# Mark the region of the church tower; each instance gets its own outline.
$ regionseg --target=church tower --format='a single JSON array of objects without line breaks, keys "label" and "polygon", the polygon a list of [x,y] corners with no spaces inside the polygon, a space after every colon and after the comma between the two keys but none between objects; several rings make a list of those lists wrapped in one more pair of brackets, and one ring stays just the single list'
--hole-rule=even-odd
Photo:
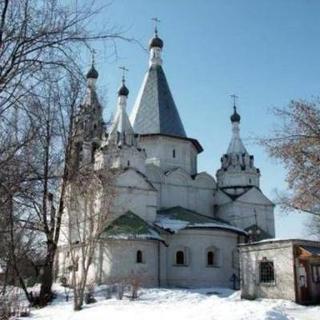
[{"label": "church tower", "polygon": [[226,153],[221,157],[221,168],[216,172],[218,190],[215,195],[215,215],[220,218],[230,222],[230,223],[247,231],[250,239],[254,241],[274,237],[275,233],[274,220],[274,205],[263,193],[260,188],[260,170],[254,166],[254,156],[249,154],[240,137],[240,122],[241,118],[234,103],[233,107],[234,111],[230,118],[232,127],[232,136]]},{"label": "church tower", "polygon": [[123,74],[122,82],[118,92],[118,97],[116,111],[105,145],[104,144],[96,157],[96,162],[95,166],[98,168],[105,166],[113,168],[119,168],[123,169],[128,168],[133,168],[143,173],[145,172],[145,152],[138,146],[138,136],[134,131],[131,124],[126,110],[129,91],[125,84],[125,78]]},{"label": "church tower", "polygon": [[202,147],[197,140],[188,138],[185,131],[165,75],[162,65],[163,61],[161,56],[164,45],[163,41],[158,35],[157,27],[155,33],[149,44],[149,50],[150,54],[149,61],[149,67],[141,87],[130,118],[134,131],[139,134],[142,148],[144,148],[147,154],[147,164],[152,164],[158,166],[164,171],[179,167],[191,175],[197,173],[197,155],[202,151]]},{"label": "church tower", "polygon": [[74,123],[74,153],[75,167],[78,168],[84,165],[88,165],[93,163],[96,150],[101,146],[102,139],[104,138],[105,128],[105,124],[103,120],[103,110],[98,98],[96,90],[96,82],[98,78],[98,72],[95,68],[93,61],[92,65],[86,76],[87,80],[87,91],[83,102],[80,106],[80,109]]},{"label": "church tower", "polygon": [[237,111],[235,104],[234,106],[234,111],[230,118],[232,126],[232,137],[226,153],[221,159],[221,167],[217,173],[217,183],[218,187],[223,188],[227,193],[234,194],[241,193],[243,188],[254,186],[259,188],[260,170],[254,166],[254,156],[249,154],[242,141],[240,135],[240,122],[241,118]]}]

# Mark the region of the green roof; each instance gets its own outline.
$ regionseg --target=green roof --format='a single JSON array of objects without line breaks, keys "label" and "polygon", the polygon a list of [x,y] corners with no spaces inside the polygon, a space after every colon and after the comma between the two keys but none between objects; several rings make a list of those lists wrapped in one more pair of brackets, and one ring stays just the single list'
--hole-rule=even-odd
[{"label": "green roof", "polygon": [[139,216],[130,211],[122,215],[111,222],[105,229],[100,238],[105,239],[114,239],[133,240],[158,240],[163,241],[155,227],[149,224]]},{"label": "green roof", "polygon": [[178,206],[176,207],[160,210],[157,213],[157,219],[155,223],[158,227],[175,232],[183,229],[200,228],[212,228],[229,230],[235,232],[245,234],[247,233],[243,230],[233,226],[223,220],[211,218],[188,209]]}]

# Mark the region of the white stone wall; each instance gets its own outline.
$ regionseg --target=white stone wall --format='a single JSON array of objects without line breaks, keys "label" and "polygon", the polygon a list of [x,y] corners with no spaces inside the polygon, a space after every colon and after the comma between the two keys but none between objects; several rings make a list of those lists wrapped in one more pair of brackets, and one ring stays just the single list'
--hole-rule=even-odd
[{"label": "white stone wall", "polygon": [[118,178],[116,192],[116,196],[112,210],[114,217],[116,217],[125,213],[128,211],[131,211],[145,220],[151,223],[155,221],[157,206],[157,192],[150,183],[146,179],[143,175],[131,169],[129,169]]},{"label": "white stone wall", "polygon": [[217,175],[217,179],[219,186],[219,187],[236,186],[254,186],[259,187],[260,183],[260,176],[261,175],[256,172],[256,168],[250,170],[243,171],[235,169],[236,170],[232,170],[232,168],[228,168],[228,171],[218,170]]},{"label": "white stone wall", "polygon": [[135,147],[131,147],[124,145],[120,148],[106,148],[105,150],[97,152],[95,158],[95,169],[110,168],[108,167],[115,168],[124,168],[131,167],[145,174],[145,158],[146,156],[144,151],[140,150],[140,151]]},{"label": "white stone wall", "polygon": [[[212,230],[189,229],[167,237],[168,247],[164,251],[161,257],[162,261],[162,268],[166,270],[166,274],[161,275],[164,280],[164,285],[183,287],[208,287],[213,286],[232,287],[231,275],[239,273],[233,260],[234,249],[237,249],[238,237],[236,233],[220,230]],[[207,266],[207,248],[216,248],[218,259],[216,266]],[[176,265],[175,257],[177,250],[186,250],[187,258],[186,266]]]},{"label": "white stone wall", "polygon": [[197,172],[197,155],[198,153],[195,147],[191,141],[175,138],[164,136],[142,136],[139,142],[142,148],[146,150],[147,157],[146,164],[154,164],[160,167],[163,172],[170,170],[174,168],[180,168],[184,170],[191,175],[196,174]]},{"label": "white stone wall", "polygon": [[167,208],[176,206],[180,206],[200,213],[208,216],[213,217],[213,213],[214,199],[213,195],[216,189],[215,181],[213,177],[206,173],[200,173],[192,177],[184,170],[180,168],[171,170],[172,171],[164,172],[160,168],[154,165],[148,165],[146,169],[146,174],[154,186],[158,190],[157,199],[157,204],[158,208]]},{"label": "white stone wall", "polygon": [[[292,243],[288,242],[281,242],[279,243],[269,243],[247,246],[240,246],[241,291],[242,297],[251,299],[259,297],[264,298],[277,298],[286,299],[294,301],[295,299],[294,270],[293,252]],[[259,261],[264,259],[274,262],[274,269],[275,279],[274,283],[260,283],[259,274]]]},{"label": "white stone wall", "polygon": [[272,237],[276,236],[275,235],[274,217],[273,206],[253,204],[251,203],[241,203],[236,201],[219,207],[219,212],[218,216],[223,219],[240,228],[244,229],[248,227],[257,223],[257,225],[268,233]]},{"label": "white stone wall", "polygon": [[223,219],[240,228],[244,229],[255,224],[268,233],[271,237],[275,237],[274,212],[274,204],[269,200],[258,190],[253,189],[248,191],[245,195],[238,197],[235,201],[223,199],[217,196],[215,200],[217,205],[215,213],[217,217]]},{"label": "white stone wall", "polygon": [[[141,285],[148,286],[157,287],[159,284],[158,272],[159,268],[158,261],[158,252],[160,243],[158,241],[154,241],[114,240],[109,240],[107,241],[101,242],[99,250],[100,250],[100,264],[98,274],[99,279],[98,280],[99,283],[109,283],[116,282],[122,279],[126,279],[136,277],[141,281]],[[143,263],[136,263],[136,254],[138,250],[141,250],[143,255]]]}]

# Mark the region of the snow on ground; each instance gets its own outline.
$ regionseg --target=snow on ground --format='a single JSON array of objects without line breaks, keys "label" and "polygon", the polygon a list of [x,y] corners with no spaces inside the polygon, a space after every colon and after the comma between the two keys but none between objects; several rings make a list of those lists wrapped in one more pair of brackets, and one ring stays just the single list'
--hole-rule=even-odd
[{"label": "snow on ground", "polygon": [[231,290],[215,288],[207,289],[145,289],[141,290],[139,300],[135,301],[130,301],[127,297],[120,301],[113,298],[108,300],[104,299],[105,293],[101,287],[96,295],[98,302],[90,305],[86,305],[82,311],[74,312],[72,309],[72,301],[65,302],[64,292],[62,288],[57,287],[58,297],[50,306],[42,309],[32,309],[32,318],[28,319],[47,320],[55,319],[60,320],[98,320],[113,319],[120,320],[124,319],[137,320],[181,320],[262,320],[320,320],[320,306],[316,307],[305,307],[283,300],[273,300],[263,299],[254,301],[240,300],[240,293]]}]

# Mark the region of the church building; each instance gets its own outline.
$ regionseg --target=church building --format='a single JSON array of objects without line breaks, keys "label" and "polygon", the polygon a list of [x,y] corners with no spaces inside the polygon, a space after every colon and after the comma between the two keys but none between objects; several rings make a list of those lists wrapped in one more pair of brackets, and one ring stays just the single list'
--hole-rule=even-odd
[{"label": "church building", "polygon": [[[106,128],[102,115],[102,107],[97,97],[96,88],[98,73],[93,64],[87,75],[87,94],[79,112],[75,125],[78,130],[76,141],[77,165],[90,164],[97,170],[119,169],[120,174],[116,178],[116,193],[109,222],[105,226],[96,249],[96,257],[90,271],[90,277],[97,283],[108,283],[124,278],[133,273],[143,275],[143,286],[205,287],[213,286],[232,287],[230,280],[234,275],[239,275],[239,265],[238,244],[248,241],[255,241],[274,237],[274,204],[265,196],[260,188],[260,170],[255,166],[254,156],[249,153],[241,140],[240,131],[241,118],[235,105],[230,119],[225,119],[226,126],[231,125],[231,139],[225,153],[221,157],[221,166],[214,177],[206,172],[199,172],[197,166],[197,156],[204,151],[199,141],[194,137],[188,137],[167,80],[163,67],[162,52],[165,44],[156,31],[149,44],[150,54],[147,71],[129,117],[127,110],[129,92],[124,77],[119,89],[115,115],[110,127]],[[68,250],[62,239],[59,251],[59,274],[68,276]],[[215,158],[219,155],[208,155]]]}]

